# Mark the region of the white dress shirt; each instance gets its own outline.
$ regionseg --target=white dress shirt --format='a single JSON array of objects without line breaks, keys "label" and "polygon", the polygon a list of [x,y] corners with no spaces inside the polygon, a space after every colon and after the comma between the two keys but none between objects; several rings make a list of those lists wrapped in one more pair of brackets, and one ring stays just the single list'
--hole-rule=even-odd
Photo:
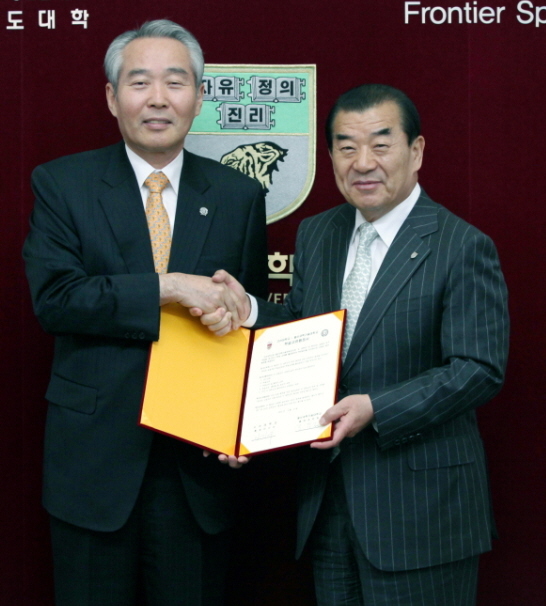
[{"label": "white dress shirt", "polygon": [[[371,254],[372,266],[370,280],[368,287],[369,291],[392,242],[420,196],[421,190],[419,184],[416,184],[410,195],[386,214],[373,222],[375,228],[379,237],[375,238],[371,245]],[[355,225],[349,246],[344,276],[344,283],[347,278],[351,270],[354,265],[359,242],[359,235],[358,228],[365,220],[359,210],[355,208]]]},{"label": "white dress shirt", "polygon": [[126,145],[125,147],[130,162],[135,174],[140,190],[144,207],[145,209],[150,189],[143,184],[152,172],[161,172],[165,174],[169,180],[169,184],[165,188],[162,193],[162,199],[169,218],[171,233],[173,233],[177,203],[178,191],[183,162],[183,149],[175,159],[162,169],[156,169],[149,164],[134,152]]}]

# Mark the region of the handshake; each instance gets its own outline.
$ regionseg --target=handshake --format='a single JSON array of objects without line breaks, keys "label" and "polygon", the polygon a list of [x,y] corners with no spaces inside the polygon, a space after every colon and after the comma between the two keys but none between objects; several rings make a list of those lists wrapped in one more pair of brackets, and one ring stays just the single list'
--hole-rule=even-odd
[{"label": "handshake", "polygon": [[178,303],[189,309],[191,315],[199,317],[202,323],[218,336],[222,336],[240,327],[249,317],[251,310],[250,300],[243,286],[232,276],[224,270],[218,270],[212,278],[201,276],[178,273],[159,274],[160,288],[160,306],[169,303]]}]

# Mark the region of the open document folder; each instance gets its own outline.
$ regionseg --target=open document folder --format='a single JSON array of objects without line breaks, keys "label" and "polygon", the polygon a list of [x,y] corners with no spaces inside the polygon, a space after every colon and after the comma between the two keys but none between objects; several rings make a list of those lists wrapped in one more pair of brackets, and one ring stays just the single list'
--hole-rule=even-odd
[{"label": "open document folder", "polygon": [[284,448],[332,437],[332,426],[319,426],[320,417],[336,400],[345,316],[345,310],[337,311],[258,330],[240,329],[218,338],[178,304],[162,307],[159,340],[151,345],[149,365],[141,413],[140,424],[215,452],[238,456]]}]

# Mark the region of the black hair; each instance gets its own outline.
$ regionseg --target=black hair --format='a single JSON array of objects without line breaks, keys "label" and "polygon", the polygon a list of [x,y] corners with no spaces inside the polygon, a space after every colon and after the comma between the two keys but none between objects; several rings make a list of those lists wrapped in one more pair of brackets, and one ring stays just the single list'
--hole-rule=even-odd
[{"label": "black hair", "polygon": [[351,89],[340,96],[329,113],[325,127],[327,141],[329,150],[332,151],[333,139],[333,124],[337,115],[340,111],[349,112],[363,112],[371,108],[386,102],[394,102],[398,107],[400,112],[402,129],[406,133],[409,146],[420,134],[420,117],[414,104],[404,92],[391,86],[380,84],[365,84]]}]

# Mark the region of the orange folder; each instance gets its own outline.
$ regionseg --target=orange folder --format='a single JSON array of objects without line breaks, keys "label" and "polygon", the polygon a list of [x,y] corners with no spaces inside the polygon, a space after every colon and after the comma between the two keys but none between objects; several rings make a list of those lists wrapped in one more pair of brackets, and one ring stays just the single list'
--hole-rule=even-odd
[{"label": "orange folder", "polygon": [[[223,337],[217,337],[206,328],[183,307],[175,304],[162,307],[159,340],[151,345],[148,372],[141,411],[140,424],[156,431],[173,436],[211,451],[230,455],[253,454],[331,438],[332,426],[314,428],[291,435],[282,433],[273,440],[262,438],[249,446],[240,442],[245,418],[245,399],[253,350],[259,339],[269,349],[275,341],[276,331],[289,330],[291,334],[317,334],[317,330],[305,330],[317,316],[264,329],[252,330],[242,328]],[[317,415],[335,402],[339,372],[345,310],[323,315],[329,331],[336,340],[333,347],[336,363],[328,372],[332,374],[327,389],[328,405],[318,410]],[[246,432],[248,436],[257,435],[256,430],[277,421],[263,423],[263,415],[262,422]],[[256,389],[263,394],[263,386],[256,385]]]}]

